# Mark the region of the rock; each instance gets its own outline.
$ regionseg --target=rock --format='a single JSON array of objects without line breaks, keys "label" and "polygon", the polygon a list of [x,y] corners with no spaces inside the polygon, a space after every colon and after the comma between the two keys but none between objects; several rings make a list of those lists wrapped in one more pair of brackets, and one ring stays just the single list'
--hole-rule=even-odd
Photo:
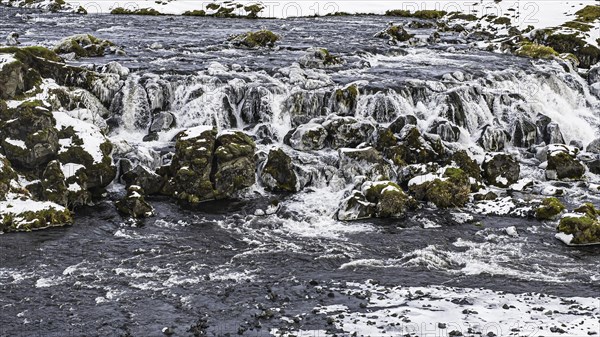
[{"label": "rock", "polygon": [[541,220],[555,220],[561,212],[565,211],[565,207],[556,197],[550,197],[543,200],[541,206],[536,209],[535,213],[536,219]]},{"label": "rock", "polygon": [[587,74],[588,83],[591,85],[595,84],[596,83],[600,83],[600,64],[598,64],[590,68]]},{"label": "rock", "polygon": [[54,128],[55,122],[51,112],[39,101],[32,101],[23,103],[14,109],[7,109],[0,112],[0,134],[3,138],[1,144],[7,158],[16,166],[29,169],[33,169],[44,166],[51,160],[55,158],[59,149],[58,134],[56,129]]},{"label": "rock", "polygon": [[128,187],[134,185],[138,186],[144,190],[147,195],[159,194],[162,189],[166,179],[142,165],[138,165],[132,169],[125,172],[121,177]]},{"label": "rock", "polygon": [[10,162],[4,156],[0,154],[0,201],[6,200],[7,195],[11,189],[11,185],[13,185],[13,181],[18,178],[16,172],[12,168]]},{"label": "rock", "polygon": [[175,119],[172,113],[168,112],[160,112],[154,115],[149,131],[152,132],[158,132],[170,129],[174,124]]},{"label": "rock", "polygon": [[154,132],[156,131],[152,132],[151,132],[143,137],[142,141],[145,142],[159,141],[159,137],[158,132]]},{"label": "rock", "polygon": [[66,38],[61,41],[54,47],[53,51],[58,54],[64,54],[75,53],[76,56],[81,57],[95,57],[104,56],[107,49],[114,46],[114,45],[111,41],[99,39],[89,34],[78,34]]},{"label": "rock", "polygon": [[293,148],[300,151],[319,150],[324,148],[326,139],[328,134],[326,129],[322,125],[314,123],[307,123],[299,126],[293,131],[289,140],[289,145]]},{"label": "rock", "polygon": [[492,152],[497,152],[502,151],[506,147],[506,143],[510,140],[509,134],[504,130],[500,128],[496,128],[489,125],[487,125],[482,128],[481,135],[477,141],[477,144],[481,146],[484,150]]},{"label": "rock", "polygon": [[127,190],[127,195],[122,199],[116,202],[116,206],[119,211],[124,214],[130,216],[134,218],[141,218],[150,217],[154,215],[154,210],[152,206],[145,201],[144,196],[144,192],[142,188],[135,185],[130,185]]},{"label": "rock", "polygon": [[515,122],[513,132],[512,139],[513,145],[517,147],[528,148],[537,143],[536,142],[538,133],[536,125],[527,119],[521,118]]},{"label": "rock", "polygon": [[539,131],[539,142],[544,142],[547,144],[565,144],[564,138],[560,130],[558,123],[553,122],[547,115],[539,114],[537,118],[536,125]]},{"label": "rock", "polygon": [[173,196],[179,199],[192,203],[197,203],[208,200],[214,200],[213,186],[210,178],[213,162],[213,150],[215,147],[217,132],[212,126],[199,126],[187,130],[177,135],[175,155],[172,162],[171,167],[173,174],[172,183],[174,192]]},{"label": "rock", "polygon": [[403,217],[413,202],[402,190],[396,183],[389,181],[383,181],[371,182],[369,181],[364,183],[361,188],[362,192],[370,203],[375,204],[375,216],[379,218],[396,217]]},{"label": "rock", "polygon": [[487,182],[489,184],[500,187],[505,188],[517,182],[520,174],[520,165],[513,157],[507,154],[499,153],[493,154],[487,153],[482,165],[483,177]]},{"label": "rock", "polygon": [[417,124],[417,119],[415,116],[411,115],[402,115],[398,117],[390,124],[389,129],[394,133],[400,133],[405,126],[408,125],[412,125],[416,126]]},{"label": "rock", "polygon": [[597,219],[597,215],[585,214],[586,215],[567,214],[560,220],[557,230],[562,236],[559,237],[568,244],[579,245],[600,243],[600,223]]},{"label": "rock", "polygon": [[398,166],[403,166],[407,164],[413,164],[435,162],[444,159],[445,149],[440,139],[431,138],[430,140],[425,139],[415,125],[406,125],[402,130],[398,137],[399,143],[395,145],[388,144],[382,149],[386,157],[393,161]]},{"label": "rock", "polygon": [[415,34],[410,34],[401,26],[390,24],[387,28],[377,33],[374,37],[379,38],[387,39],[394,42],[402,42],[407,41],[412,38]]},{"label": "rock", "polygon": [[0,232],[30,231],[36,229],[40,229],[50,227],[67,225],[73,222],[71,212],[66,208],[51,202],[44,202],[32,200],[26,197],[19,198],[0,202]]},{"label": "rock", "polygon": [[226,198],[240,190],[252,186],[255,182],[255,178],[256,164],[254,155],[256,150],[255,142],[248,136],[242,132],[238,131],[228,131],[219,135],[216,140],[214,156],[216,169],[211,173],[214,181],[215,199],[221,199]]},{"label": "rock", "polygon": [[594,174],[600,174],[600,159],[594,159],[596,160],[586,161],[584,163],[590,172]]},{"label": "rock", "polygon": [[548,150],[548,164],[546,168],[546,178],[550,180],[561,180],[565,179],[572,180],[580,180],[586,172],[585,166],[578,160],[575,157],[578,152],[575,148],[572,148],[565,145],[560,146],[554,145],[556,146],[550,146]]},{"label": "rock", "polygon": [[470,177],[474,178],[478,182],[482,181],[481,170],[477,162],[470,157],[468,153],[464,149],[456,152],[452,155],[451,160],[454,163]]},{"label": "rock", "polygon": [[578,150],[583,150],[584,146],[582,141],[578,140],[572,140],[569,142],[569,146],[576,148],[580,149]]},{"label": "rock", "polygon": [[298,181],[291,159],[282,149],[278,148],[279,149],[273,149],[269,151],[268,157],[261,171],[261,180],[263,184],[268,190],[278,192],[294,192],[298,191],[297,182]]},{"label": "rock", "polygon": [[362,149],[343,148],[339,149],[339,169],[342,175],[348,182],[352,182],[355,177],[360,176],[365,176],[371,180],[378,180],[377,177],[389,178],[392,173],[389,165],[385,162],[381,153],[372,147],[360,148]]},{"label": "rock", "polygon": [[311,47],[306,52],[299,60],[299,64],[307,68],[323,68],[329,66],[333,66],[345,63],[341,58],[330,53],[327,49],[323,48],[319,48]]},{"label": "rock", "polygon": [[409,189],[413,194],[417,200],[421,200],[431,202],[440,208],[463,207],[469,199],[470,192],[471,188],[468,175],[462,170],[457,168],[447,167],[441,175],[430,174],[414,178],[409,181]]},{"label": "rock", "polygon": [[600,154],[600,138],[596,138],[598,139],[595,139],[586,146],[586,152],[594,153],[596,154]]},{"label": "rock", "polygon": [[442,140],[449,142],[455,142],[459,140],[460,134],[460,129],[454,125],[450,122],[443,120],[437,120],[432,123],[428,129],[428,132],[431,133],[436,134],[440,136]]},{"label": "rock", "polygon": [[343,200],[337,213],[338,220],[343,221],[348,221],[364,219],[371,218],[375,213],[376,205],[368,201],[364,195],[359,191],[353,191],[352,195]]},{"label": "rock", "polygon": [[279,36],[268,30],[265,29],[254,32],[249,32],[237,35],[230,36],[228,40],[234,47],[249,48],[270,47],[274,47],[275,43],[280,40],[280,36]]},{"label": "rock", "polygon": [[367,143],[373,136],[376,130],[375,126],[371,123],[367,121],[360,121],[353,117],[341,117],[335,116],[322,123],[328,133],[327,142],[331,148],[336,149],[344,147],[356,147],[363,143]]},{"label": "rock", "polygon": [[11,46],[15,46],[20,44],[19,40],[18,42],[19,34],[15,32],[12,32],[8,34],[6,38],[6,45]]}]

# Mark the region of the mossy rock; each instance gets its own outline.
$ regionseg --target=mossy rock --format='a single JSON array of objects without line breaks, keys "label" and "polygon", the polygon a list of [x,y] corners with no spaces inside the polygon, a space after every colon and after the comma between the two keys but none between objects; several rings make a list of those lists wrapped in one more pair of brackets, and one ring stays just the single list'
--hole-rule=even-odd
[{"label": "mossy rock", "polygon": [[264,29],[258,31],[245,33],[231,36],[229,40],[234,46],[239,47],[247,48],[274,47],[275,43],[281,39],[281,37],[269,30]]},{"label": "mossy rock", "polygon": [[570,180],[578,180],[582,179],[586,171],[585,165],[567,153],[561,151],[548,154],[548,164],[546,168],[546,175],[547,179]]},{"label": "mossy rock", "polygon": [[206,12],[203,10],[193,10],[191,11],[187,11],[182,14],[184,16],[195,16],[202,17],[206,16]]},{"label": "mossy rock", "polygon": [[161,15],[163,14],[154,9],[150,8],[144,8],[132,10],[126,9],[121,7],[117,7],[110,12],[110,14],[117,15],[133,15],[152,16],[156,16]]},{"label": "mossy rock", "polygon": [[374,215],[379,218],[396,217],[401,217],[405,215],[408,209],[414,206],[413,200],[395,183],[390,181],[377,181],[375,182],[365,182],[362,187],[363,193],[367,201],[375,205],[375,210]]},{"label": "mossy rock", "polygon": [[261,5],[257,4],[252,4],[254,5],[248,5],[243,7],[246,12],[248,13],[246,16],[251,19],[258,18],[258,14],[265,8]]},{"label": "mossy rock", "polygon": [[396,25],[390,25],[389,27],[382,31],[376,34],[375,37],[380,38],[388,39],[395,42],[404,42],[410,40],[415,34],[409,34],[402,26]]},{"label": "mossy rock", "polygon": [[470,177],[474,178],[477,182],[482,180],[481,169],[475,160],[472,159],[465,150],[461,150],[456,152],[452,155],[451,160],[462,170]]},{"label": "mossy rock", "polygon": [[490,184],[499,187],[505,188],[517,182],[520,175],[520,165],[512,156],[502,153],[498,153],[494,154],[488,154],[484,160],[482,167],[482,175],[489,185]]},{"label": "mossy rock", "polygon": [[107,48],[114,46],[114,44],[110,41],[100,39],[90,34],[78,34],[66,38],[62,40],[54,47],[53,51],[58,54],[66,54],[73,53],[79,57],[94,57],[103,56]]},{"label": "mossy rock", "polygon": [[588,202],[589,203],[585,203],[574,210],[574,212],[578,213],[582,213],[591,218],[596,219],[599,214],[600,216],[600,211],[597,209],[595,207],[592,203]]},{"label": "mossy rock", "polygon": [[575,13],[579,20],[586,22],[593,22],[599,19],[600,19],[600,6],[596,5],[588,5],[583,8],[579,10]]},{"label": "mossy rock", "polygon": [[216,163],[213,167],[213,171],[211,177],[214,183],[215,199],[221,199],[230,197],[234,193],[242,189],[252,186],[255,182],[256,161],[254,156],[256,149],[255,143],[249,136],[242,132],[238,131],[224,133],[216,139],[216,147],[214,155]]},{"label": "mossy rock", "polygon": [[119,212],[134,218],[142,218],[149,217],[154,215],[154,210],[152,206],[145,201],[143,189],[141,187],[134,185],[128,187],[126,196],[122,199],[116,202],[116,206]]},{"label": "mossy rock", "polygon": [[471,189],[468,175],[462,169],[447,167],[442,177],[417,185],[410,186],[410,190],[414,195],[416,199],[430,202],[441,208],[446,208],[463,207],[469,200]]},{"label": "mossy rock", "polygon": [[558,231],[568,235],[572,235],[573,237],[570,243],[579,245],[584,244],[595,244],[600,243],[600,222],[594,218],[585,215],[579,217],[569,216],[563,217],[560,221],[558,227]]},{"label": "mossy rock", "polygon": [[543,200],[541,206],[536,209],[535,214],[536,219],[541,220],[553,220],[557,218],[559,214],[565,210],[565,206],[558,199],[554,197],[550,197]]},{"label": "mossy rock", "polygon": [[17,174],[12,168],[10,162],[4,156],[0,155],[0,201],[5,200],[7,193],[11,191],[12,182],[18,178]]},{"label": "mossy rock", "polygon": [[559,53],[551,47],[529,42],[525,42],[521,44],[519,49],[517,49],[516,53],[518,56],[522,56],[527,57],[539,59],[552,59],[559,56]]},{"label": "mossy rock", "polygon": [[[55,206],[49,206],[41,210],[31,211],[27,211],[16,213],[11,212],[9,206],[11,202],[7,201],[6,211],[1,214],[0,231],[5,232],[28,231],[50,227],[67,225],[72,223],[73,219],[70,211],[57,205]],[[36,201],[28,201],[22,200],[18,202],[30,202],[34,203]]]},{"label": "mossy rock", "polygon": [[335,90],[334,96],[335,102],[335,112],[341,115],[351,114],[351,112],[355,111],[358,100],[359,92],[358,86],[355,84],[351,84],[351,85]]},{"label": "mossy rock", "polygon": [[272,191],[281,192],[295,192],[298,190],[297,185],[298,180],[291,159],[282,149],[278,148],[279,149],[270,150],[266,161],[261,172],[261,179],[266,188]]}]

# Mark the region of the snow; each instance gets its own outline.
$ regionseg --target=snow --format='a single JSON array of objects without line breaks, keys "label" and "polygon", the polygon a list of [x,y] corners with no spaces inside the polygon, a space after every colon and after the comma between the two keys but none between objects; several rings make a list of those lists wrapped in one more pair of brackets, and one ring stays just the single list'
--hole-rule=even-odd
[{"label": "snow", "polygon": [[[594,1],[563,1],[529,2],[506,1],[498,2],[487,0],[479,2],[459,2],[446,0],[413,2],[399,2],[384,0],[357,1],[356,0],[331,2],[321,1],[295,1],[291,0],[271,1],[244,1],[235,1],[230,5],[240,4],[244,5],[261,3],[265,8],[258,16],[281,18],[303,16],[321,16],[337,12],[383,14],[388,10],[399,9],[414,11],[419,10],[431,9],[444,10],[448,12],[457,11],[476,14],[480,16],[491,14],[499,16],[507,15],[522,28],[531,25],[535,27],[543,27],[556,26],[573,19],[573,14],[586,4],[594,4]],[[80,5],[86,9],[89,14],[105,14],[117,7],[122,7],[130,9],[147,8],[153,8],[165,14],[181,14],[186,11],[203,9],[209,14],[213,12],[205,7],[213,1],[201,2],[190,0],[175,0],[164,5],[150,1],[136,0],[126,1],[66,0],[76,8]],[[246,11],[238,10],[233,13],[244,15]],[[216,1],[218,5],[225,1]]]},{"label": "snow", "polygon": [[35,212],[52,209],[59,211],[63,211],[66,209],[64,207],[59,205],[52,202],[44,201],[46,202],[30,200],[12,199],[13,200],[0,201],[0,214],[10,214],[17,215],[27,211]]},{"label": "snow", "polygon": [[194,127],[190,128],[185,131],[185,136],[180,139],[185,140],[187,140],[192,139],[198,137],[203,133],[207,131],[213,130],[213,126],[207,125],[201,125]]},{"label": "snow", "polygon": [[408,186],[420,185],[425,183],[428,182],[433,181],[437,179],[445,180],[445,178],[441,178],[438,174],[429,173],[427,174],[418,176],[413,178],[408,182]]},{"label": "snow", "polygon": [[27,149],[27,147],[24,141],[20,140],[10,139],[12,138],[6,138],[5,140],[7,143],[12,145],[23,149]]},{"label": "snow", "polygon": [[16,59],[10,54],[0,54],[0,70],[2,70],[3,66],[11,63],[16,61]]},{"label": "snow", "polygon": [[77,171],[81,169],[85,169],[85,166],[80,164],[71,163],[67,163],[65,164],[61,164],[61,169],[65,178],[66,179],[67,179],[73,176],[77,173]]},{"label": "snow", "polygon": [[[101,150],[101,145],[105,143],[107,140],[98,127],[92,124],[84,122],[78,119],[72,117],[63,112],[58,111],[53,113],[53,115],[56,120],[56,128],[59,129],[66,128],[70,126],[74,129],[75,133],[83,142],[82,149],[91,155],[95,163],[101,163],[104,156]],[[61,146],[61,153],[66,151],[73,146],[70,139],[61,139],[59,142]]]}]

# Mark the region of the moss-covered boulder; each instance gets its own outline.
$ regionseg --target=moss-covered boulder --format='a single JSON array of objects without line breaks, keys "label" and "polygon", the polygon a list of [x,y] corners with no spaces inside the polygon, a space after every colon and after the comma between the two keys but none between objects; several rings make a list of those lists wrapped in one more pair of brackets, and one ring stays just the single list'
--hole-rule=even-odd
[{"label": "moss-covered boulder", "polygon": [[110,41],[101,39],[89,34],[78,34],[63,39],[54,47],[53,51],[58,54],[74,54],[78,57],[95,57],[104,56],[111,47],[114,47],[114,43]]},{"label": "moss-covered boulder", "polygon": [[162,176],[142,165],[137,165],[132,169],[124,173],[121,177],[128,187],[134,185],[138,186],[144,190],[147,195],[159,194],[161,191],[165,183],[165,178]]},{"label": "moss-covered boulder", "polygon": [[488,153],[484,159],[482,166],[483,177],[488,184],[500,187],[505,188],[517,182],[520,175],[520,165],[512,156],[502,153]]},{"label": "moss-covered boulder", "polygon": [[423,136],[416,126],[412,125],[406,125],[397,136],[388,135],[388,138],[396,138],[399,142],[392,146],[393,140],[388,141],[386,146],[378,141],[379,146],[381,146],[385,156],[394,162],[398,166],[404,166],[408,164],[421,164],[440,161],[445,159],[445,149],[439,137],[437,139],[433,138],[427,139]]},{"label": "moss-covered boulder", "polygon": [[376,204],[368,201],[364,195],[364,194],[359,191],[355,190],[352,194],[343,200],[337,212],[337,219],[341,221],[349,221],[365,219],[370,218],[375,214],[376,208]]},{"label": "moss-covered boulder", "polygon": [[264,29],[254,32],[249,32],[237,35],[233,35],[229,37],[229,43],[235,47],[246,48],[274,47],[275,43],[280,40],[280,36],[266,29]]},{"label": "moss-covered boulder", "polygon": [[481,169],[478,163],[474,160],[471,157],[465,150],[459,150],[452,155],[450,160],[464,172],[470,177],[474,179],[478,182],[482,180]]},{"label": "moss-covered boulder", "polygon": [[409,190],[414,195],[415,199],[430,202],[440,208],[444,208],[463,207],[469,201],[469,197],[471,190],[471,186],[469,177],[462,169],[451,167],[447,167],[441,175],[429,174],[424,176],[412,178],[409,184]]},{"label": "moss-covered boulder", "polygon": [[21,104],[17,107],[13,109],[3,109],[0,113],[0,134],[2,138],[1,144],[6,156],[14,166],[30,169],[34,169],[44,165],[56,157],[59,147],[58,132],[54,127],[55,121],[51,112],[41,101],[29,101]]},{"label": "moss-covered boulder", "polygon": [[79,120],[68,115],[64,112],[54,112],[53,115],[56,121],[56,127],[59,131],[59,138],[60,148],[57,158],[63,165],[72,164],[81,165],[84,167],[83,172],[87,177],[86,182],[88,189],[102,189],[112,182],[116,176],[116,167],[113,163],[111,155],[113,147],[112,143],[104,136],[98,127],[90,123],[86,123]]},{"label": "moss-covered boulder", "polygon": [[516,51],[516,55],[521,56],[532,58],[541,59],[552,59],[559,56],[559,53],[551,47],[538,44],[527,41],[520,44],[520,47]]},{"label": "moss-covered boulder", "polygon": [[310,47],[306,52],[299,60],[299,64],[307,68],[321,68],[334,66],[339,65],[344,63],[342,58],[331,53],[330,53],[328,49],[322,48],[318,48]]},{"label": "moss-covered boulder", "polygon": [[122,199],[116,202],[116,206],[119,211],[124,214],[130,216],[134,218],[142,218],[149,217],[154,215],[154,210],[152,206],[145,201],[143,188],[135,185],[132,185],[128,187],[126,196]]},{"label": "moss-covered boulder", "polygon": [[17,174],[12,168],[10,162],[4,156],[0,154],[0,201],[6,200],[6,196],[11,190],[11,186],[13,185],[13,181],[17,178]]},{"label": "moss-covered boulder", "polygon": [[227,198],[239,190],[252,186],[255,182],[256,163],[255,158],[256,145],[252,139],[244,133],[239,131],[229,131],[220,134],[216,140],[214,156],[215,160],[215,171],[211,174],[214,181],[215,197],[217,199]]},{"label": "moss-covered boulder", "polygon": [[547,157],[546,178],[550,180],[578,180],[582,179],[586,171],[586,166],[574,157],[578,151],[565,145],[561,146],[554,145],[549,147]]},{"label": "moss-covered boulder", "polygon": [[592,216],[585,214],[566,214],[560,221],[557,229],[559,233],[557,237],[567,244],[575,245],[600,244],[600,221],[597,220],[596,216]]},{"label": "moss-covered boulder", "polygon": [[318,150],[323,149],[325,145],[325,141],[328,135],[327,130],[322,125],[315,123],[307,123],[299,126],[291,132],[291,136],[289,138],[289,145],[293,148],[297,150],[303,151]]},{"label": "moss-covered boulder", "polygon": [[0,232],[28,231],[50,227],[67,225],[72,223],[73,220],[70,212],[67,208],[51,202],[46,201],[44,202],[32,200],[26,197],[4,201],[0,201]]},{"label": "moss-covered boulder", "polygon": [[341,174],[346,180],[348,182],[352,182],[355,177],[360,176],[365,176],[369,180],[391,179],[392,171],[390,166],[384,159],[381,153],[372,147],[366,147],[358,149],[348,148],[340,148],[338,152],[339,154],[339,170]]},{"label": "moss-covered boulder", "polygon": [[410,40],[415,34],[409,34],[402,26],[390,24],[387,28],[375,34],[375,38],[380,38],[387,39],[394,42],[402,42]]},{"label": "moss-covered boulder", "polygon": [[196,203],[214,199],[213,185],[210,179],[213,162],[213,151],[215,147],[217,132],[212,126],[199,126],[182,132],[176,137],[175,154],[171,166],[173,176],[172,180],[173,188],[173,196],[178,199],[191,203]]},{"label": "moss-covered boulder", "polygon": [[263,184],[268,190],[279,192],[296,192],[298,189],[297,183],[298,181],[291,158],[281,149],[273,149],[269,151],[268,156],[260,172],[260,177]]},{"label": "moss-covered boulder", "polygon": [[565,206],[558,199],[554,197],[550,197],[543,200],[541,205],[536,209],[535,214],[536,219],[541,220],[554,220],[565,210]]},{"label": "moss-covered boulder", "polygon": [[323,125],[327,131],[328,136],[326,141],[329,146],[334,149],[338,149],[344,147],[356,147],[363,143],[368,143],[373,137],[376,131],[376,126],[366,120],[358,120],[353,117],[345,117],[335,116],[324,122]]},{"label": "moss-covered boulder", "polygon": [[414,202],[396,183],[389,181],[381,181],[371,182],[370,181],[363,183],[361,189],[367,200],[371,203],[375,204],[375,211],[374,215],[379,218],[396,217],[401,217],[405,215],[409,208],[413,206]]}]

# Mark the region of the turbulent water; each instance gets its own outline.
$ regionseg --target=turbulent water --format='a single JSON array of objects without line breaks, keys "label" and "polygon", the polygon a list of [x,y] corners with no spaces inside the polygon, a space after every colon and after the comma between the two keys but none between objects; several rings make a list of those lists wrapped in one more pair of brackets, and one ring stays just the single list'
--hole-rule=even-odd
[{"label": "turbulent water", "polygon": [[[0,335],[87,336],[160,336],[167,326],[177,335],[244,336],[294,335],[317,336],[329,334],[401,335],[409,330],[378,329],[386,310],[411,307],[413,322],[469,322],[467,307],[479,312],[486,322],[498,322],[508,310],[501,308],[507,297],[514,296],[510,303],[533,301],[525,293],[542,293],[555,300],[538,305],[556,309],[555,318],[599,332],[600,272],[597,247],[570,249],[554,239],[555,225],[522,218],[474,215],[476,221],[463,221],[467,213],[429,210],[411,214],[405,219],[339,222],[333,216],[347,187],[346,182],[331,183],[325,173],[337,151],[326,150],[298,154],[312,182],[302,192],[289,196],[268,194],[259,185],[232,201],[206,203],[195,209],[185,209],[166,199],[150,198],[157,215],[140,223],[125,221],[108,201],[78,212],[74,226],[0,236]],[[115,150],[151,167],[159,166],[174,134],[183,128],[212,123],[221,129],[236,128],[263,135],[278,144],[293,126],[332,112],[348,114],[385,125],[404,112],[415,114],[424,130],[440,116],[456,121],[464,131],[458,143],[478,154],[484,153],[475,142],[479,130],[487,124],[508,128],[518,115],[534,116],[542,112],[560,124],[565,140],[592,141],[600,124],[597,98],[590,94],[586,83],[564,65],[484,52],[449,37],[439,43],[408,47],[391,46],[372,36],[388,24],[389,18],[367,16],[269,20],[216,19],[212,18],[43,15],[1,8],[0,37],[17,30],[24,44],[51,46],[65,36],[88,32],[123,46],[128,55],[78,60],[77,64],[101,65],[116,60],[131,71],[116,103],[112,100],[113,125],[110,137],[117,145]],[[275,51],[233,49],[223,42],[230,35],[264,27],[284,36]],[[304,70],[294,65],[309,47],[325,47],[346,60],[345,65],[320,71]],[[413,305],[407,292],[428,294],[432,303],[441,299],[489,298],[486,303],[462,303],[457,308],[419,313],[426,304]],[[174,113],[178,129],[160,133],[158,141],[142,142],[155,110]],[[357,82],[362,92],[354,110],[334,105],[331,92]],[[279,212],[270,216],[255,216],[274,199],[281,199]],[[578,316],[570,301],[555,298],[581,297],[587,313]],[[413,31],[425,41],[432,30],[420,29]],[[544,325],[544,335],[561,334],[550,330],[556,324]],[[525,172],[533,177],[544,173],[534,167]],[[270,142],[263,142],[258,149],[269,150]],[[503,326],[498,336],[512,333]],[[122,186],[115,182],[110,191],[118,191]],[[505,229],[515,226],[517,236]],[[390,300],[387,304],[376,302],[384,297]]]}]

